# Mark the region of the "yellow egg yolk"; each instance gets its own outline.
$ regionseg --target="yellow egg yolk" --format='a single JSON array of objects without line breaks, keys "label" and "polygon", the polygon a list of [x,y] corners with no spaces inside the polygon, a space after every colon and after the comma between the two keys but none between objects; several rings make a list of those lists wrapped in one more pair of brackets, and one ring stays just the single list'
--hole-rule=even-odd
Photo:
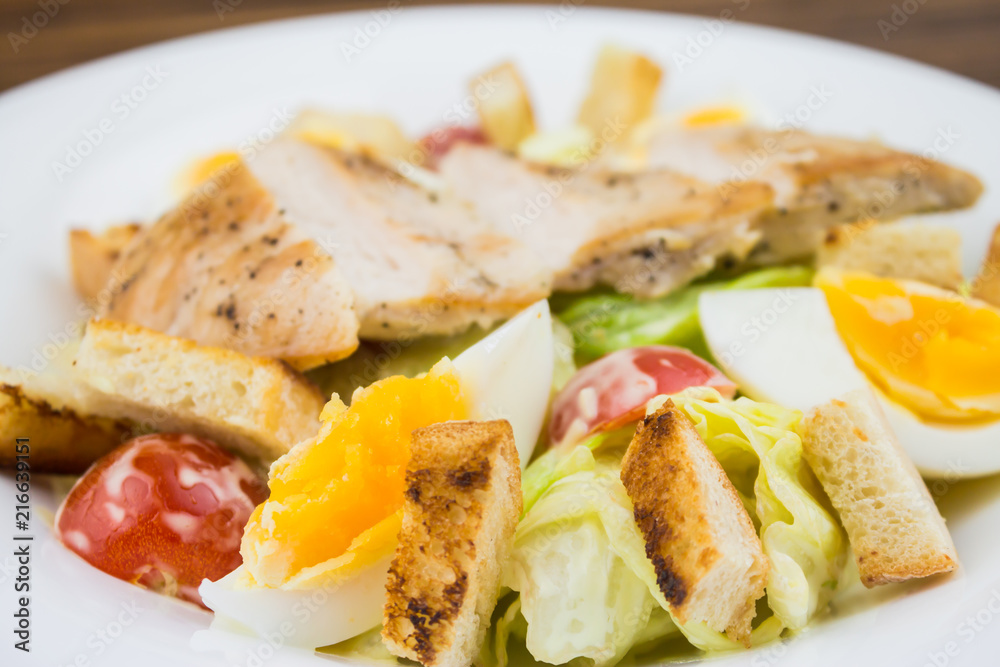
[{"label": "yellow egg yolk", "polygon": [[737,108],[724,106],[722,107],[709,107],[692,112],[686,115],[683,120],[684,125],[691,127],[702,127],[725,124],[734,124],[741,123],[744,119],[744,112]]},{"label": "yellow egg yolk", "polygon": [[1000,416],[1000,312],[986,304],[966,299],[957,294],[915,282],[881,278],[861,273],[820,272],[815,281],[825,294],[838,331],[858,365],[890,396],[923,417],[947,421],[974,421]]},{"label": "yellow egg yolk", "polygon": [[176,188],[181,195],[185,195],[198,186],[207,181],[219,170],[227,166],[237,164],[240,160],[239,153],[227,151],[196,160],[177,177]]},{"label": "yellow egg yolk", "polygon": [[458,376],[449,361],[442,361],[424,377],[409,379],[399,376],[387,378],[356,392],[348,409],[335,396],[323,411],[321,431],[314,439],[299,444],[270,467],[270,498],[254,511],[245,529],[241,551],[247,571],[258,585],[280,587],[295,579],[311,579],[310,569],[331,570],[348,565],[355,567],[388,552],[394,547],[405,488],[405,470],[410,457],[411,431],[437,423],[468,418],[468,410]]}]

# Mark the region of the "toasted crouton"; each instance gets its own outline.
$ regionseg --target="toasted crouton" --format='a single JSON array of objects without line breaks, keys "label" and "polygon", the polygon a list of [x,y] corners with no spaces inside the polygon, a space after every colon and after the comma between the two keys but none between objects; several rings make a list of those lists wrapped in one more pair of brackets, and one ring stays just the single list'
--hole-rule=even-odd
[{"label": "toasted crouton", "polygon": [[251,357],[223,348],[203,347],[185,339],[176,338],[134,325],[96,318],[89,323],[75,359],[76,375],[92,392],[90,409],[96,414],[140,422],[145,430],[184,432],[203,436],[250,458],[267,464],[288,451],[294,444],[317,433],[324,399],[316,387],[284,363],[269,358]]},{"label": "toasted crouton", "polygon": [[33,395],[20,385],[0,384],[0,438],[5,444],[0,450],[0,468],[14,468],[17,462],[13,442],[19,438],[27,438],[30,446],[30,464],[32,472],[63,474],[81,474],[95,461],[121,444],[133,435],[133,423],[81,414],[68,407],[56,407],[37,395]]},{"label": "toasted crouton", "polygon": [[510,424],[505,420],[485,422],[448,422],[413,431],[411,456],[406,475],[407,487],[399,543],[389,572],[382,638],[387,647],[394,655],[418,661],[429,667],[468,667],[479,653],[499,591],[501,570],[512,549],[513,537],[522,506],[519,460]]},{"label": "toasted crouton", "polygon": [[[84,472],[93,462],[131,437],[141,434],[140,426],[128,420],[111,419],[90,413],[87,399],[90,394],[89,389],[76,379],[72,363],[80,342],[74,336],[54,356],[48,357],[46,366],[42,372],[24,367],[13,369],[0,366],[0,440],[11,444],[18,438],[29,438],[32,471],[43,473],[76,474]],[[14,447],[0,448],[0,467],[8,468],[16,466]]]},{"label": "toasted crouton", "polygon": [[681,622],[703,621],[714,630],[725,630],[730,637],[749,646],[752,619],[755,615],[755,601],[763,596],[769,565],[751,520],[723,469],[685,415],[669,399],[658,411],[646,417],[640,424],[623,460],[621,479],[634,505],[634,516],[646,542],[646,552],[655,567],[658,584],[673,613]]},{"label": "toasted crouton", "polygon": [[109,284],[114,266],[125,249],[142,228],[139,224],[127,224],[110,227],[98,235],[86,230],[76,229],[70,230],[69,243],[70,263],[74,287],[81,298],[88,302],[95,302],[99,300],[101,291]]},{"label": "toasted crouton", "polygon": [[839,514],[850,540],[862,581],[866,587],[953,571],[957,564],[957,555],[944,521],[917,470],[900,446],[871,390],[865,388],[850,392],[814,409],[803,422],[803,453]]},{"label": "toasted crouton", "polygon": [[819,268],[828,267],[869,272],[879,276],[915,280],[957,291],[963,280],[961,268],[961,236],[958,231],[940,225],[922,224],[880,224],[870,221],[838,226],[831,229],[817,252],[817,264]]},{"label": "toasted crouton", "polygon": [[994,230],[992,240],[984,262],[978,274],[973,283],[972,296],[998,307],[1000,307],[1000,224]]},{"label": "toasted crouton", "polygon": [[522,140],[534,133],[535,125],[531,102],[525,86],[516,67],[508,62],[494,68],[470,82],[470,91],[479,103],[478,112],[484,133],[491,143],[507,151],[514,151]]},{"label": "toasted crouton", "polygon": [[612,45],[605,45],[600,52],[592,74],[589,92],[579,111],[578,122],[606,141],[614,141],[623,137],[636,125],[650,115],[662,75],[662,70],[657,64],[644,56]]}]

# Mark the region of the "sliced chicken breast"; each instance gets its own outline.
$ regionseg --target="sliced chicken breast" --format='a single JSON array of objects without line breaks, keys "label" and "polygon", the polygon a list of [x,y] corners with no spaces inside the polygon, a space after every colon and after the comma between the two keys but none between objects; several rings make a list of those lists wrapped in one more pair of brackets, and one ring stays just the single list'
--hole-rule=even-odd
[{"label": "sliced chicken breast", "polygon": [[354,295],[331,256],[299,229],[289,224],[269,193],[241,162],[220,170],[182,204],[139,232],[125,249],[114,266],[99,311],[102,316],[139,325],[206,345],[227,347],[247,354],[280,358],[302,370],[348,356],[358,345],[358,321],[353,308]]},{"label": "sliced chicken breast", "polygon": [[721,186],[723,191],[749,181],[767,182],[775,191],[774,205],[762,214],[759,223],[763,238],[751,256],[752,263],[767,264],[810,256],[816,251],[827,229],[842,222],[893,219],[907,214],[963,208],[973,205],[982,191],[982,184],[971,174],[931,159],[891,149],[875,142],[818,136],[800,130],[771,130],[742,126],[720,126],[700,128],[665,128],[653,133],[648,145],[648,165],[652,168],[672,168]]},{"label": "sliced chicken breast", "polygon": [[718,187],[664,168],[630,175],[595,166],[572,169],[534,165],[489,147],[462,143],[455,146],[442,159],[438,168],[458,197],[469,200],[498,233],[523,241],[555,276],[554,287],[561,290],[583,290],[598,284],[612,285],[618,291],[649,297],[663,295],[711,271],[720,260],[742,260],[761,238],[753,222],[772,204],[772,189],[763,183],[749,183],[730,188],[723,196]]},{"label": "sliced chicken breast", "polygon": [[472,207],[449,194],[426,189],[368,158],[290,139],[280,139],[265,147],[251,163],[252,171],[281,205],[288,219],[330,253],[352,289],[362,337],[380,339],[459,332],[476,323],[486,327],[549,295],[552,275],[519,240],[498,232],[477,216]]}]

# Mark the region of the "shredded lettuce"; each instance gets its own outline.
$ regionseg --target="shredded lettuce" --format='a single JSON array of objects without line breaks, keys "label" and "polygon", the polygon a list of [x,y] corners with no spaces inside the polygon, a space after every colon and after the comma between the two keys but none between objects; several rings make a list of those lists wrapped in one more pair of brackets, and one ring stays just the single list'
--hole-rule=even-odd
[{"label": "shredded lettuce", "polygon": [[577,360],[585,363],[617,350],[645,345],[662,344],[683,346],[706,358],[710,356],[702,335],[698,319],[698,297],[705,291],[724,289],[749,289],[766,287],[811,286],[813,271],[805,267],[791,266],[760,269],[731,280],[718,280],[694,284],[664,297],[647,301],[636,300],[628,295],[609,293],[590,294],[571,301],[557,316],[571,330],[576,347]]},{"label": "shredded lettuce", "polygon": [[[743,498],[752,498],[753,502],[744,501],[759,531],[764,551],[771,565],[766,588],[768,605],[785,628],[800,630],[828,600],[836,586],[846,558],[846,539],[840,526],[817,499],[820,495],[819,486],[803,458],[801,440],[797,432],[802,417],[799,411],[742,398],[727,402],[713,388],[690,388],[673,397],[673,401],[694,423],[699,434],[721,463]],[[655,401],[650,403],[650,410],[659,407]]]},{"label": "shredded lettuce", "polygon": [[490,667],[505,667],[510,663],[508,649],[511,637],[515,636],[523,641],[527,631],[527,625],[523,617],[520,613],[521,604],[520,597],[514,593],[500,596],[497,607],[494,612],[490,630],[481,649],[479,664]]},{"label": "shredded lettuce", "polygon": [[566,325],[556,318],[552,318],[554,348],[553,395],[565,386],[576,372],[577,368],[574,357],[574,349],[573,334]]},{"label": "shredded lettuce", "polygon": [[[508,646],[521,638],[535,661],[556,664],[614,665],[628,655],[661,645],[672,646],[680,636],[697,649],[714,652],[739,649],[738,643],[700,623],[679,623],[671,617],[645,549],[645,543],[633,517],[633,506],[619,478],[621,457],[633,430],[625,429],[591,437],[573,448],[549,450],[530,465],[523,475],[524,515],[516,531],[514,551],[504,574],[504,584],[520,595],[493,624],[486,665],[507,665]],[[785,628],[800,629],[825,604],[844,564],[847,544],[840,528],[817,499],[817,486],[801,455],[801,441],[797,434],[800,412],[744,399],[728,402],[712,389],[693,388],[671,398],[688,416],[729,475],[760,532],[763,548],[771,563],[766,598],[751,641],[758,645],[779,637]]]},{"label": "shredded lettuce", "polygon": [[[657,606],[656,574],[644,551],[644,542],[632,517],[631,503],[618,477],[618,456],[595,456],[587,445],[579,445],[529,483],[536,498],[518,526],[513,554],[505,571],[503,584],[520,593],[520,611],[527,623],[525,641],[529,652],[536,660],[559,665],[583,657],[596,666],[616,664],[639,639],[648,641],[647,628],[653,608]],[[670,624],[659,625],[664,635],[677,631]]]},{"label": "shredded lettuce", "polygon": [[358,660],[371,664],[400,665],[399,661],[384,645],[381,637],[382,627],[379,626],[337,644],[316,649],[320,653]]}]

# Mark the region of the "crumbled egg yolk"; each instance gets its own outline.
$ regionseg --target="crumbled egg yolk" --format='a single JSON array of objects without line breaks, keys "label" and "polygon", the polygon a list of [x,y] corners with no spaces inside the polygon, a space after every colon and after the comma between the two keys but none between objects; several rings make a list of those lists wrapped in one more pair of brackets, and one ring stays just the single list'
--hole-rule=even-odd
[{"label": "crumbled egg yolk", "polygon": [[517,148],[519,157],[532,162],[569,167],[579,167],[593,157],[591,150],[594,143],[594,136],[590,129],[582,125],[574,125],[560,130],[537,132],[523,139]]},{"label": "crumbled egg yolk", "polygon": [[688,127],[701,127],[728,124],[737,124],[743,122],[745,118],[744,112],[738,108],[726,106],[720,107],[709,107],[697,110],[686,115],[683,119],[683,124]]},{"label": "crumbled egg yolk", "polygon": [[300,588],[320,574],[336,577],[338,569],[345,575],[389,552],[394,548],[405,491],[405,470],[409,459],[412,430],[437,423],[468,418],[468,410],[458,375],[448,360],[441,361],[424,377],[409,379],[399,376],[387,378],[356,392],[348,409],[335,395],[322,413],[323,426],[316,438],[299,444],[270,467],[270,498],[255,509],[245,529],[241,551],[248,574],[258,586]]},{"label": "crumbled egg yolk", "polygon": [[225,151],[195,161],[178,175],[177,179],[176,188],[180,194],[184,195],[208,180],[219,170],[230,165],[234,165],[240,161],[240,156],[237,152]]},{"label": "crumbled egg yolk", "polygon": [[889,395],[922,417],[946,421],[975,421],[1000,416],[1000,311],[980,302],[967,299],[957,294],[916,282],[881,278],[867,274],[824,271],[817,276],[816,283],[824,292],[839,333],[860,368]]},{"label": "crumbled egg yolk", "polygon": [[314,110],[305,110],[296,117],[288,128],[287,133],[298,139],[321,146],[416,162],[422,162],[422,155],[417,147],[391,118],[375,115],[325,112]]}]

